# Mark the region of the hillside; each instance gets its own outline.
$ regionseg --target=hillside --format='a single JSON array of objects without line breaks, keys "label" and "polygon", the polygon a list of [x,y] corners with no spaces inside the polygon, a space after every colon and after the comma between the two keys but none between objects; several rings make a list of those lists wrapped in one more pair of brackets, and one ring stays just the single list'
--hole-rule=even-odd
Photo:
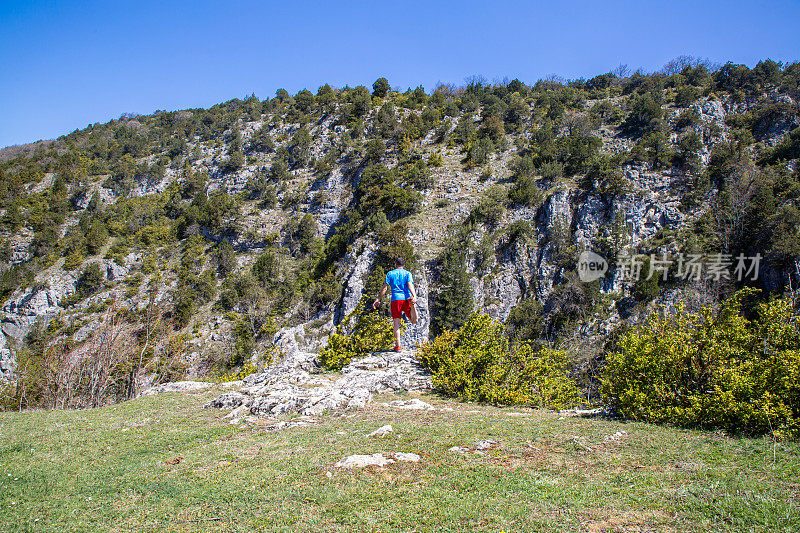
[{"label": "hillside", "polygon": [[[639,423],[622,423],[602,418],[583,418],[525,408],[507,409],[455,402],[432,395],[384,395],[364,409],[346,414],[295,419],[305,424],[275,431],[273,418],[236,426],[226,423],[217,412],[200,407],[222,389],[197,393],[148,396],[99,409],[0,413],[0,488],[0,522],[4,531],[582,531],[796,531],[800,523],[798,507],[798,443],[775,443],[770,439],[736,439],[717,432],[697,432]],[[351,454],[394,456],[398,453],[417,454],[418,461],[396,461],[383,467],[347,468],[334,465]],[[429,402],[434,410],[400,410],[387,404],[411,399]],[[367,436],[388,423],[393,431],[382,436]]]},{"label": "hillside", "polygon": [[[404,255],[417,280],[421,321],[403,336],[407,348],[462,325],[474,309],[505,323],[510,340],[566,350],[586,404],[597,399],[599,372],[622,331],[650,315],[658,304],[714,307],[746,285],[759,287],[764,301],[797,288],[800,256],[798,66],[762,61],[753,69],[731,63],[712,71],[703,63],[686,61],[654,74],[616,72],[581,80],[491,84],[477,79],[464,86],[392,91],[384,78],[372,87],[324,87],[291,95],[280,89],[274,98],[233,100],[209,108],[159,112],[96,124],[46,143],[5,149],[0,158],[2,334],[0,338],[0,369],[5,380],[24,375],[16,389],[6,388],[6,407],[97,406],[135,396],[153,384],[201,376],[244,377],[296,353],[318,352],[339,322],[379,288],[394,255]],[[635,282],[623,266],[626,253],[656,258],[683,254],[729,262],[730,276],[688,276],[674,263],[661,275]],[[593,282],[581,282],[577,256],[591,248],[609,262],[607,275]],[[737,256],[761,258],[759,274],[737,279],[733,269]]]}]

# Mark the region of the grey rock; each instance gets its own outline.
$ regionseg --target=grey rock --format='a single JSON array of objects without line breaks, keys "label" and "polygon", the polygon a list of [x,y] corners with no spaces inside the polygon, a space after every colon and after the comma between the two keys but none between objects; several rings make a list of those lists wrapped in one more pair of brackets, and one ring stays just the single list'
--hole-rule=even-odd
[{"label": "grey rock", "polygon": [[206,403],[203,407],[207,408],[234,409],[240,406],[248,400],[248,396],[236,391],[233,391],[224,393],[216,398]]},{"label": "grey rock", "polygon": [[365,436],[370,437],[380,437],[385,436],[393,432],[393,428],[391,424],[383,426]]},{"label": "grey rock", "polygon": [[264,428],[268,431],[277,431],[285,429],[289,429],[295,427],[300,427],[309,426],[318,422],[315,419],[305,418],[303,419],[295,419],[288,421],[279,421],[274,424],[269,425]]},{"label": "grey rock", "polygon": [[612,434],[610,434],[603,437],[603,440],[607,442],[612,441],[618,441],[622,439],[624,437],[628,435],[628,432],[624,430],[620,430]]},{"label": "grey rock", "polygon": [[348,267],[343,278],[344,280],[344,292],[338,313],[334,320],[338,323],[340,321],[356,308],[364,293],[364,283],[374,263],[374,258],[377,248],[374,244],[368,242],[360,253],[351,252],[346,255],[344,260]]},{"label": "grey rock", "polygon": [[6,345],[6,336],[0,333],[0,382],[8,381],[8,380],[13,379],[14,371],[16,367],[16,357]]},{"label": "grey rock", "polygon": [[95,194],[97,194],[102,204],[107,205],[114,203],[115,198],[113,192],[109,189],[98,185],[94,185],[75,198],[74,203],[76,209],[83,210],[87,208]]},{"label": "grey rock", "polygon": [[559,223],[564,225],[569,228],[572,223],[572,210],[570,202],[570,191],[565,189],[559,189],[552,194],[546,201],[544,211],[544,227],[551,228]]},{"label": "grey rock", "polygon": [[486,439],[476,443],[474,446],[475,450],[482,451],[494,448],[499,444],[497,440],[491,439]]},{"label": "grey rock", "polygon": [[[246,377],[243,381],[244,388],[239,391],[242,396],[234,396],[228,391],[207,404],[211,407],[230,406],[238,399],[249,403],[249,409],[237,411],[237,418],[249,415],[264,417],[295,413],[314,417],[330,410],[363,409],[372,399],[372,394],[387,391],[427,390],[431,388],[430,377],[419,365],[411,351],[378,353],[352,362],[342,370],[342,376],[334,380],[325,376],[315,376],[304,368],[315,370],[316,354],[296,351],[287,355],[274,367],[264,372]],[[249,400],[242,400],[243,396],[248,396]]]},{"label": "grey rock", "polygon": [[108,261],[106,264],[106,278],[110,281],[116,281],[121,279],[125,277],[128,273],[129,269],[124,266],[122,266],[113,261]]},{"label": "grey rock", "polygon": [[342,458],[341,460],[334,464],[334,468],[362,468],[370,466],[384,467],[389,464],[396,462],[394,459],[387,457],[380,453],[376,453],[371,455],[353,455]]},{"label": "grey rock", "polygon": [[404,452],[395,452],[388,457],[381,453],[377,453],[369,455],[353,455],[345,457],[333,465],[337,468],[362,468],[372,466],[383,467],[399,461],[404,462],[412,462],[417,463],[422,459],[417,453]]},{"label": "grey rock", "polygon": [[575,236],[576,242],[588,248],[592,242],[598,235],[601,229],[607,222],[605,215],[605,203],[597,195],[591,195],[578,209]]},{"label": "grey rock", "polygon": [[16,343],[20,343],[30,331],[38,318],[46,323],[53,317],[59,314],[62,310],[60,303],[63,298],[75,292],[77,284],[76,276],[70,273],[60,272],[46,275],[43,281],[15,293],[11,297],[2,308],[3,318],[0,324],[2,343],[0,350],[0,379],[8,379],[12,374],[16,365],[16,359],[11,350],[6,344],[6,337],[13,339]]},{"label": "grey rock", "polygon": [[390,401],[387,405],[391,407],[403,410],[436,410],[433,406],[421,400],[417,399],[407,400],[408,401],[400,400]]},{"label": "grey rock", "polygon": [[212,386],[213,383],[192,381],[179,381],[177,382],[173,382],[161,384],[147,389],[140,394],[140,396],[146,396],[164,393],[177,392],[181,393],[188,392],[202,391]]},{"label": "grey rock", "polygon": [[393,452],[393,457],[398,461],[412,462],[416,463],[421,460],[421,456],[415,453],[401,452]]}]

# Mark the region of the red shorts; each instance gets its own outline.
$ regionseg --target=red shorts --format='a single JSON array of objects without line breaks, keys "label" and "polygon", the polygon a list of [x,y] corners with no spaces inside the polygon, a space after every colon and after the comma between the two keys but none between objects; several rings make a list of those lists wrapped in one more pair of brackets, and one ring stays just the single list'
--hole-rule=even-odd
[{"label": "red shorts", "polygon": [[410,318],[411,306],[411,302],[408,300],[395,300],[391,302],[391,312],[392,318],[397,319],[401,318],[404,311],[406,316]]}]

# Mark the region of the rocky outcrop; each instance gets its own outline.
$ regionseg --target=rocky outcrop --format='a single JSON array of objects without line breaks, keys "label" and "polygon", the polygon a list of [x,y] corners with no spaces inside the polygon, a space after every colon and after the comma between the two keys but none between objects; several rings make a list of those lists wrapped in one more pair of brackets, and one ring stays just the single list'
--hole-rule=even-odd
[{"label": "rocky outcrop", "polygon": [[[41,281],[14,294],[2,308],[3,316],[0,326],[2,333],[0,343],[0,376],[8,379],[15,365],[15,359],[7,343],[6,337],[16,344],[21,343],[38,320],[47,322],[63,311],[62,303],[65,298],[73,294],[77,290],[79,274],[78,270],[70,272],[55,270],[45,275]],[[103,260],[98,262],[106,280],[112,282],[120,281],[128,275],[130,269],[110,260]],[[84,339],[94,326],[94,321],[90,321],[74,339],[79,341]]]},{"label": "rocky outcrop", "polygon": [[352,251],[346,254],[344,261],[344,290],[342,300],[334,320],[337,324],[351,312],[356,308],[361,299],[364,294],[364,284],[374,264],[377,247],[371,243],[367,243],[361,247],[359,252]]},{"label": "rocky outcrop", "polygon": [[412,351],[380,352],[352,362],[343,368],[341,377],[317,373],[316,357],[313,353],[297,352],[284,358],[274,367],[265,372],[248,376],[244,381],[244,387],[238,391],[226,392],[206,404],[206,408],[223,408],[234,409],[229,415],[233,424],[251,417],[263,417],[296,413],[308,416],[315,416],[331,410],[364,408],[372,399],[372,394],[390,391],[412,391],[427,390],[431,388],[430,375],[419,365]]},{"label": "rocky outcrop", "polygon": [[[98,185],[94,185],[76,196],[73,200],[74,207],[78,210],[83,210],[87,208],[95,194],[97,196],[102,205],[114,204],[115,198],[112,190]],[[100,179],[103,179],[102,175]]]},{"label": "rocky outcrop", "polygon": [[6,336],[0,333],[0,382],[6,381],[13,378],[15,367],[16,369],[16,358],[6,344]]},{"label": "rocky outcrop", "polygon": [[78,280],[74,274],[65,272],[48,276],[45,282],[27,288],[12,297],[2,309],[4,316],[2,323],[2,333],[16,341],[21,341],[25,337],[39,316],[46,320],[56,315],[62,310],[60,303],[63,298],[75,292]]},{"label": "rocky outcrop", "polygon": [[[466,254],[475,309],[503,322],[520,301],[535,296],[544,306],[570,274],[563,253],[593,248],[620,226],[624,228],[628,247],[636,247],[658,235],[661,230],[685,227],[700,215],[680,204],[686,177],[679,169],[654,170],[644,163],[626,163],[622,168],[626,191],[612,196],[599,193],[601,183],[577,188],[586,176],[536,177],[545,202],[540,206],[510,206],[495,228],[477,223],[474,249],[485,244],[480,239],[489,235],[495,253],[476,264],[476,253]],[[356,238],[336,266],[343,297],[312,315],[309,307],[302,313],[303,301],[285,312],[287,326],[272,337],[272,346],[285,355],[277,365],[248,379],[245,392],[233,393],[218,406],[237,409],[243,406],[259,412],[312,412],[320,408],[354,407],[363,403],[375,389],[414,386],[389,368],[401,362],[393,361],[384,368],[362,368],[371,358],[347,368],[339,382],[318,371],[315,353],[325,344],[327,335],[361,302],[378,248],[372,233]],[[196,229],[210,240],[228,239],[238,253],[238,268],[247,269],[266,246],[286,246],[287,221],[310,212],[318,225],[317,237],[330,237],[345,210],[357,203],[353,189],[363,153],[346,149],[338,136],[348,131],[335,114],[326,112],[319,122],[304,124],[312,139],[308,156],[326,164],[290,168],[277,194],[279,206],[267,207],[248,198],[243,203],[239,219],[222,233],[205,226]],[[419,212],[410,219],[408,237],[425,267],[414,272],[419,323],[407,327],[400,344],[408,350],[428,339],[436,256],[453,225],[463,223],[491,186],[508,190],[523,137],[512,133],[507,147],[491,157],[482,168],[465,168],[459,148],[433,142],[441,131],[438,127],[426,135],[420,157],[442,156],[438,164],[428,165],[432,186],[423,191]],[[207,193],[223,189],[231,195],[246,189],[248,180],[268,172],[278,153],[286,149],[301,125],[258,115],[238,122],[243,147],[266,125],[276,149],[262,153],[249,153],[244,166],[231,172],[220,167],[231,156],[226,142],[187,138],[187,162],[195,172],[207,174]],[[38,274],[37,284],[14,294],[4,306],[0,342],[0,376],[10,376],[14,365],[13,351],[38,319],[46,320],[65,311],[58,304],[76,290],[78,272],[64,273],[54,266]],[[757,106],[764,96],[774,103],[797,106],[791,95],[776,89],[758,97],[735,102],[724,93],[701,98],[690,106],[699,117],[691,127],[701,137],[700,160],[705,165],[714,144],[729,137],[728,116]],[[212,310],[213,321],[202,315],[197,334],[186,342],[199,352],[212,352],[227,339],[231,320]],[[71,340],[85,341],[100,321],[95,311],[78,316],[92,304],[114,296],[108,289],[66,310],[62,318],[80,320]],[[33,256],[33,229],[22,227],[1,236],[10,249],[9,265],[30,261]],[[136,177],[131,198],[164,191],[170,183],[187,179],[183,170],[171,165],[152,182]],[[73,195],[73,208],[85,210],[96,193],[104,205],[115,202],[114,193],[102,186],[105,176],[97,176]],[[621,135],[615,121],[592,132],[602,140],[604,154],[613,154],[632,148],[637,139]],[[97,261],[110,283],[122,281],[140,264],[141,256],[130,254],[123,266],[103,258],[107,250],[88,261]],[[786,113],[756,136],[770,146],[798,124],[796,114]],[[148,302],[140,282],[117,292],[125,295],[125,305],[142,310]],[[510,222],[527,221],[534,230],[525,243],[510,242],[505,229]],[[607,333],[620,314],[603,310],[583,327]],[[626,288],[612,266],[600,290],[624,295]],[[53,185],[56,175],[50,172],[28,190],[41,193]],[[61,237],[75,230],[80,214],[70,213],[59,230]],[[685,109],[669,104],[664,109],[667,122],[673,126]],[[154,301],[168,299],[176,281],[167,276]],[[784,283],[776,271],[764,270],[763,279],[777,291]],[[154,164],[160,154],[152,153],[136,164]],[[399,120],[418,111],[396,108]],[[461,119],[445,116],[448,131]],[[624,108],[625,97],[604,99]],[[388,152],[383,162],[391,167],[398,161]],[[268,343],[260,340],[252,361]],[[141,122],[126,121],[129,128],[143,128]],[[376,124],[364,116],[366,132]],[[685,130],[670,133],[673,143]],[[589,100],[587,108],[599,103]]]},{"label": "rocky outcrop", "polygon": [[109,281],[117,281],[127,276],[129,270],[127,267],[120,265],[113,261],[108,261],[105,266],[106,272],[106,279]]}]

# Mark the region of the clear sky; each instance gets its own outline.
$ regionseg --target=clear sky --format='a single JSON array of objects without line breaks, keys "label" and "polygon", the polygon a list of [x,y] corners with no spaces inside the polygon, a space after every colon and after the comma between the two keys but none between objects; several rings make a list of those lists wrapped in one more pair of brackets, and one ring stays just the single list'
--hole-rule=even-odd
[{"label": "clear sky", "polygon": [[466,76],[480,74],[489,80],[518,77],[528,83],[555,73],[569,79],[605,73],[621,63],[648,71],[658,70],[669,60],[683,54],[753,65],[762,58],[791,62],[800,60],[800,1],[575,1],[527,2],[495,1],[297,2],[129,0],[0,2],[0,147],[56,137],[95,122],[105,122],[126,112],[147,113],[204,106],[255,93],[260,98],[271,97],[281,86],[293,94],[304,87],[314,91],[324,82],[336,86],[371,85],[376,78],[386,76],[394,88],[422,85],[429,91],[437,82],[462,84]]}]

